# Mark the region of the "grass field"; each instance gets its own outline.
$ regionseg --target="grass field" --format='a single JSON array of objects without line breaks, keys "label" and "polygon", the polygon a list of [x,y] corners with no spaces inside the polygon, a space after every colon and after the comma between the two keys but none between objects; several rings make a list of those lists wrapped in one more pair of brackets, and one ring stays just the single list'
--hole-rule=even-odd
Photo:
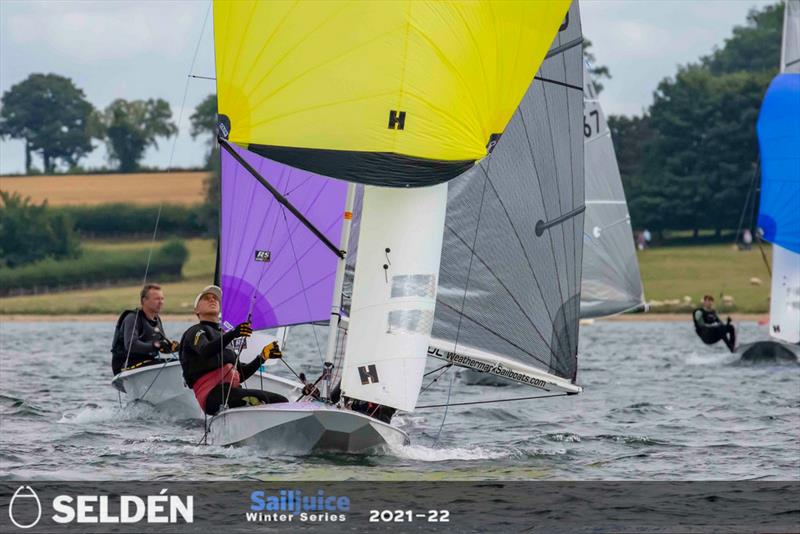
[{"label": "grass field", "polygon": [[157,204],[162,201],[174,204],[195,204],[204,202],[203,184],[208,172],[175,172],[173,173],[154,173],[36,176],[4,177],[0,178],[0,190],[18,192],[24,197],[29,195],[36,204],[46,199],[51,206],[73,205],[93,205],[111,203]]},{"label": "grass field", "polygon": [[[696,306],[704,293],[714,294],[720,307],[724,312],[721,295],[733,296],[736,312],[761,313],[768,311],[769,277],[757,248],[747,252],[736,251],[731,245],[653,248],[638,253],[647,301],[657,304],[651,307],[652,312],[681,312]],[[138,286],[134,286],[65,292],[47,295],[5,298],[0,299],[0,314],[115,314],[126,308],[138,305]],[[192,239],[185,241],[190,255],[183,272],[184,280],[164,285],[166,300],[164,313],[191,314],[191,306],[197,291],[212,280],[215,261],[214,241],[206,239]],[[99,249],[147,249],[149,242],[86,242],[84,246]],[[750,278],[762,279],[762,285],[751,285]],[[684,302],[684,296],[690,297],[690,303]],[[771,252],[767,249],[767,257],[771,259]]]},{"label": "grass field", "polygon": [[[42,295],[4,298],[0,299],[0,314],[96,314],[105,313],[118,314],[121,310],[137,306],[140,285],[117,287],[72,291]],[[213,281],[213,277],[216,253],[213,240],[201,239],[191,239],[184,241],[190,254],[183,271],[184,280],[163,284],[166,300],[163,313],[191,313],[193,300],[200,289]],[[100,249],[133,250],[139,249],[145,255],[150,242],[131,242],[121,243],[84,241],[84,247]],[[159,280],[148,280],[154,282]]]},{"label": "grass field", "polygon": [[[758,313],[767,312],[769,307],[770,277],[757,246],[749,251],[740,251],[731,245],[709,245],[653,248],[638,253],[647,302],[656,302],[651,311],[683,311],[695,307],[706,293],[714,295],[719,308],[724,310],[721,295],[733,296],[734,309],[739,312]],[[750,278],[759,278],[763,285],[751,285]],[[771,262],[771,249],[765,245],[766,256]],[[688,296],[693,304],[682,302]]]}]

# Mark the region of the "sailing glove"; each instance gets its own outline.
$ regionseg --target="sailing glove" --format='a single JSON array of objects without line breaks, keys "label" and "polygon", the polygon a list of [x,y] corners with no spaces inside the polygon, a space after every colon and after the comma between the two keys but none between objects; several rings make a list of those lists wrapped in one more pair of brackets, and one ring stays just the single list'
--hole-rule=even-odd
[{"label": "sailing glove", "polygon": [[247,338],[251,336],[252,332],[252,328],[249,322],[238,324],[233,331],[235,334],[234,338],[243,337]]},{"label": "sailing glove", "polygon": [[167,354],[168,353],[173,353],[177,351],[179,347],[179,343],[175,341],[170,341],[166,339],[162,339],[160,342],[159,352]]},{"label": "sailing glove", "polygon": [[279,347],[277,342],[273,342],[268,345],[264,346],[261,352],[261,356],[264,361],[271,359],[281,359],[283,355]]}]

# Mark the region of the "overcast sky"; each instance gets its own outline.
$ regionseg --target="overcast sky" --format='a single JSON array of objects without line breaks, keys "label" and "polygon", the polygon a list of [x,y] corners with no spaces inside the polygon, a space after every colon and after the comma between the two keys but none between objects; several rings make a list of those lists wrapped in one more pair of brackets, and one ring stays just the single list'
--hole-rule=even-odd
[{"label": "overcast sky", "polygon": [[[196,49],[197,59],[192,73],[203,76],[214,76],[212,26],[209,0],[58,1],[0,0],[0,93],[34,73],[54,73],[71,78],[97,108],[103,108],[116,98],[132,99],[163,98],[171,103],[175,120],[181,117],[179,137],[175,145],[174,166],[191,166],[202,164],[205,148],[201,140],[193,141],[189,135],[188,118],[195,106],[214,89],[214,81],[195,79],[189,81],[185,106],[181,109],[187,77]],[[770,3],[752,0],[585,0],[581,4],[584,35],[591,40],[598,63],[609,66],[613,79],[605,82],[601,100],[607,113],[638,114],[651,103],[653,92],[661,78],[673,75],[677,65],[694,61],[730,36],[733,26],[744,23],[747,12],[753,7]],[[0,174],[20,172],[24,169],[23,143],[19,141],[0,142]],[[174,140],[170,138],[146,153],[145,165],[164,166],[168,164]],[[106,151],[100,147],[80,163],[87,167],[105,165]]]}]

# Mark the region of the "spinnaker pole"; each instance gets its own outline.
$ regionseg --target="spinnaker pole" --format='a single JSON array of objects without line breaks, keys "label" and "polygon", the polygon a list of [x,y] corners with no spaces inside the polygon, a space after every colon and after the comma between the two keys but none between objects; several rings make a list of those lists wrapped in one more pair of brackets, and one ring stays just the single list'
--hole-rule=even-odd
[{"label": "spinnaker pole", "polygon": [[331,379],[338,335],[338,328],[341,317],[342,294],[346,265],[346,257],[349,245],[350,232],[356,185],[349,181],[347,191],[339,244],[339,249],[343,254],[339,258],[336,271],[329,327],[328,341],[323,372],[324,380],[323,398],[329,399],[331,390]]}]

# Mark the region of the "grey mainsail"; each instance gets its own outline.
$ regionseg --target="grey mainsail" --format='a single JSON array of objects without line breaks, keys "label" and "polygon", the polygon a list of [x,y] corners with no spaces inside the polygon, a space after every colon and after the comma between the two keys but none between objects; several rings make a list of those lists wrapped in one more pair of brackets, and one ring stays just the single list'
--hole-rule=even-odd
[{"label": "grey mainsail", "polygon": [[[500,362],[524,373],[547,377],[569,392],[581,391],[571,384],[576,378],[584,201],[584,166],[582,124],[582,38],[578,3],[574,2],[540,70],[491,154],[462,176],[450,182],[435,320],[429,354],[461,364],[465,355],[483,365]],[[518,380],[547,389],[537,382]]]},{"label": "grey mainsail", "polygon": [[644,306],[643,290],[630,222],[630,218],[610,132],[588,70],[584,64],[583,131],[585,142],[586,204],[584,235],[583,275],[581,293],[581,318],[609,316]]}]

